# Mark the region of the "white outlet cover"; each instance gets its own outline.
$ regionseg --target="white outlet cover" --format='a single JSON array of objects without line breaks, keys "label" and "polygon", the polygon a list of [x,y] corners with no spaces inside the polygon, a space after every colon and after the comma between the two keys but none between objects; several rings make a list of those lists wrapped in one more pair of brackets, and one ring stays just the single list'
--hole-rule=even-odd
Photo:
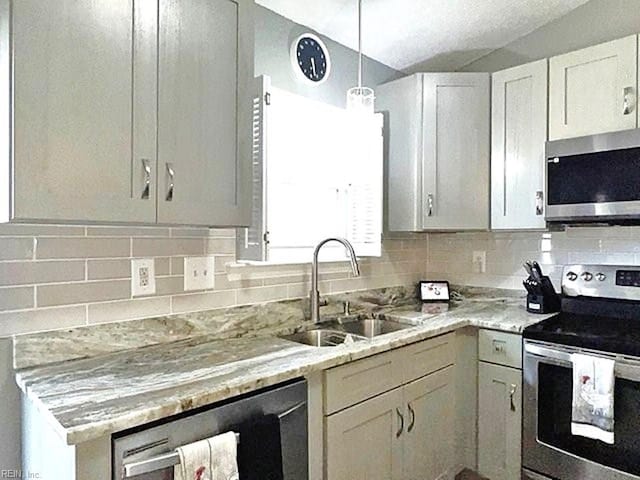
[{"label": "white outlet cover", "polygon": [[472,258],[473,269],[473,273],[486,273],[486,251],[473,251]]},{"label": "white outlet cover", "polygon": [[153,258],[144,258],[142,259],[132,259],[131,264],[131,291],[133,297],[141,296],[154,295],[156,292],[155,269],[155,263]]},{"label": "white outlet cover", "polygon": [[184,257],[184,290],[186,291],[214,289],[215,285],[215,261],[214,257]]}]

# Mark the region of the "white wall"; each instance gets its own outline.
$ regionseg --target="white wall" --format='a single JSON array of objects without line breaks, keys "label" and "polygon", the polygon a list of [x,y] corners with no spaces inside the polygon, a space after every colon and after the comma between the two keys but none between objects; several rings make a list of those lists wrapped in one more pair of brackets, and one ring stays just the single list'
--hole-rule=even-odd
[{"label": "white wall", "polygon": [[[257,6],[255,40],[255,76],[265,74],[270,76],[274,86],[291,92],[341,107],[346,105],[346,93],[349,88],[357,85],[357,52],[350,49],[304,26],[295,23],[261,6]],[[289,51],[292,42],[301,34],[308,32],[316,33],[326,43],[331,59],[331,72],[327,80],[318,86],[310,85],[297,79],[292,68]],[[363,85],[371,87],[399,78],[405,75],[366,56],[363,61]]]},{"label": "white wall", "polygon": [[474,72],[493,72],[532,61],[568,52],[626,36],[640,33],[640,2],[636,0],[592,0],[568,14],[501,48],[469,64],[460,70]]}]

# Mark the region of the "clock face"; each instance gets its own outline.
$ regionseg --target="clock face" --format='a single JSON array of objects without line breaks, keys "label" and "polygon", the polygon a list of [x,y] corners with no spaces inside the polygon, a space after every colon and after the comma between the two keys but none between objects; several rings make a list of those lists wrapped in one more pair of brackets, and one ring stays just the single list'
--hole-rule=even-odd
[{"label": "clock face", "polygon": [[302,74],[303,78],[315,84],[321,83],[328,77],[330,70],[330,61],[327,48],[319,38],[311,34],[304,34],[297,39],[292,46],[292,60],[294,67]]}]

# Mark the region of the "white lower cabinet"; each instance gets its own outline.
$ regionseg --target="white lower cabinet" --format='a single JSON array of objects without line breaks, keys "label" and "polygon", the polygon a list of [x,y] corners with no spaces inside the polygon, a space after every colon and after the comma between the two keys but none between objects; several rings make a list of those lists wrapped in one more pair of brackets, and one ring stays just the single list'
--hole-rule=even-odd
[{"label": "white lower cabinet", "polygon": [[403,402],[403,388],[397,388],[387,393],[377,396],[326,418],[327,458],[327,479],[377,480],[403,479],[403,449],[401,431],[400,409]]},{"label": "white lower cabinet", "polygon": [[492,480],[512,480],[520,478],[521,464],[521,423],[522,419],[521,408],[522,371],[514,368],[483,362],[479,362],[479,404],[478,427],[478,458],[479,472]]},{"label": "white lower cabinet", "polygon": [[[455,336],[449,335],[376,356],[382,360],[397,361],[404,356],[408,359],[412,358],[416,346],[422,346],[428,349],[433,348],[434,360],[424,373],[434,372],[416,379],[406,379],[401,370],[395,377],[397,387],[362,401],[325,417],[325,446],[326,478],[330,480],[429,480],[452,479],[454,475],[455,397],[454,370],[452,353],[439,346],[453,341]],[[353,369],[356,363],[328,371],[329,380],[343,369]],[[371,382],[375,383],[378,372],[373,368],[369,374]],[[331,403],[329,396],[337,395],[336,391],[329,393],[325,390],[325,402]],[[365,369],[358,373],[358,378],[368,375]],[[432,370],[439,361],[440,369]],[[366,359],[358,362],[367,362],[372,359]]]},{"label": "white lower cabinet", "polygon": [[404,387],[404,402],[409,415],[403,435],[404,441],[404,478],[414,480],[440,479],[453,478],[454,452],[454,437],[455,407],[454,396],[453,367],[449,367],[439,372],[424,377],[409,384]]}]

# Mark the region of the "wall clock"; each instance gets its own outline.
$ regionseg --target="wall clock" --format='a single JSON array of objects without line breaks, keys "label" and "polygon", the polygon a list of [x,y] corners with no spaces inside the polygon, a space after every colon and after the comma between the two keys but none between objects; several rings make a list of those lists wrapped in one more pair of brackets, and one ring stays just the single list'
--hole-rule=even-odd
[{"label": "wall clock", "polygon": [[291,47],[291,55],[292,65],[299,78],[309,83],[316,85],[323,83],[328,78],[331,68],[331,64],[328,49],[321,39],[315,35],[310,33],[305,33],[296,38]]}]

